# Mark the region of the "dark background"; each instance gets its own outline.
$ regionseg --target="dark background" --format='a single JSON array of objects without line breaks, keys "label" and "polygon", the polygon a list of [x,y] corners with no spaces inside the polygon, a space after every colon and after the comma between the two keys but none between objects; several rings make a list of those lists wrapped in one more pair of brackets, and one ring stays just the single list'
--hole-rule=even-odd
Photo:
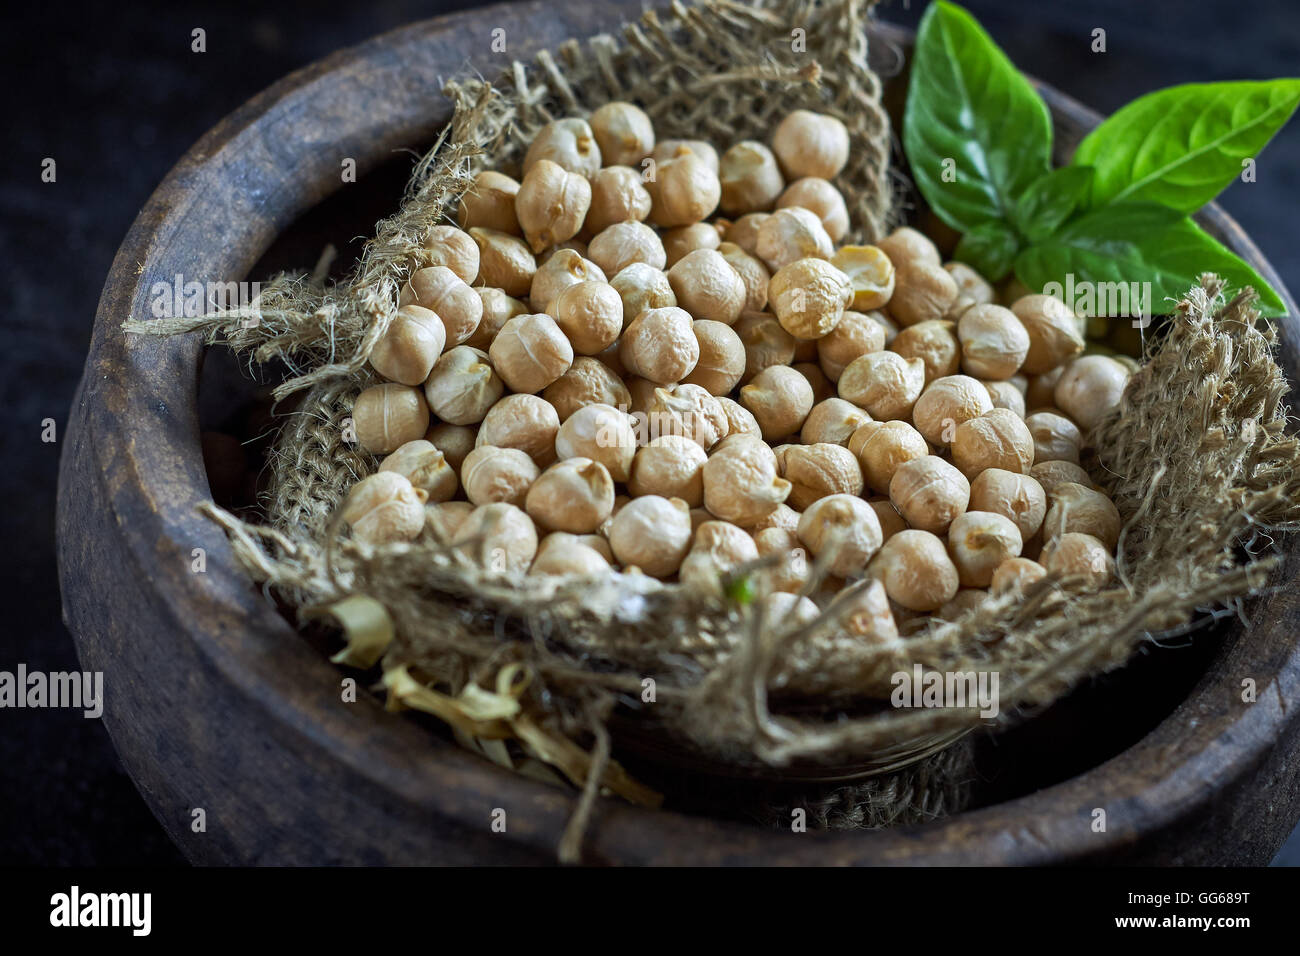
[{"label": "dark background", "polygon": [[[6,9],[0,47],[7,124],[0,192],[0,261],[6,269],[0,336],[0,514],[0,572],[7,615],[0,643],[0,669],[69,670],[78,666],[72,643],[61,622],[54,553],[54,510],[59,443],[41,443],[42,419],[54,418],[61,432],[82,366],[101,286],[120,240],[147,197],[185,150],[224,115],[285,74],[334,51],[408,22],[479,3],[387,0],[335,5],[291,1],[272,5],[235,3],[21,4]],[[1273,77],[1300,73],[1300,14],[1293,0],[1143,0],[967,0],[967,5],[1019,66],[1106,113],[1150,90],[1180,82]],[[101,723],[64,711],[0,710],[0,863],[100,865],[182,862],[122,771]],[[1300,291],[1295,196],[1300,195],[1300,123],[1293,122],[1261,156],[1256,184],[1235,184],[1221,199],[1274,264],[1293,292]],[[925,3],[894,0],[881,6],[883,17],[914,26]],[[1300,866],[1300,830],[1276,861]],[[1099,26],[1107,31],[1107,53],[1090,52],[1091,31]],[[47,156],[57,160],[57,183],[41,183],[41,162]],[[191,29],[207,31],[207,53],[191,53]]]}]

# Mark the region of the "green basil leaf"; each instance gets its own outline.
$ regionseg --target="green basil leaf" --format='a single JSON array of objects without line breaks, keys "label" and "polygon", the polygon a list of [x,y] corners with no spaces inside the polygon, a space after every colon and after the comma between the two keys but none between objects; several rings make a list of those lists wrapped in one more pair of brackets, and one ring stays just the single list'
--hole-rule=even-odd
[{"label": "green basil leaf", "polygon": [[976,227],[963,235],[954,252],[954,258],[970,265],[989,281],[999,282],[1011,269],[1021,245],[1019,236],[1010,226],[1000,222],[989,222]]},{"label": "green basil leaf", "polygon": [[1035,181],[1021,196],[1016,205],[1013,220],[1021,233],[1032,242],[1044,239],[1056,232],[1085,200],[1092,182],[1093,168],[1088,166],[1070,166],[1054,170]]},{"label": "green basil leaf", "polygon": [[968,12],[953,4],[939,0],[928,8],[919,26],[904,117],[903,140],[913,177],[925,199],[942,220],[962,233],[991,220],[1008,220],[1019,195],[1050,168],[1051,124],[1047,109],[1032,87]]},{"label": "green basil leaf", "polygon": [[[1200,273],[1214,272],[1235,288],[1251,285],[1259,295],[1259,308],[1263,315],[1278,316],[1286,313],[1280,298],[1251,266],[1210,237],[1188,217],[1157,203],[1127,203],[1104,206],[1079,218],[1048,239],[1021,251],[1015,262],[1016,275],[1032,290],[1045,291],[1049,283],[1060,283],[1063,288],[1086,291],[1091,286],[1096,304],[1093,315],[1133,314],[1134,299],[1149,291],[1146,302],[1151,314],[1164,314],[1199,280]],[[1130,304],[1128,309],[1113,307],[1117,302]]]},{"label": "green basil leaf", "polygon": [[1195,212],[1221,192],[1243,169],[1243,160],[1255,157],[1300,104],[1300,79],[1282,79],[1270,81],[1228,82],[1179,85],[1152,93],[1127,104],[1093,130],[1079,146],[1072,163],[1095,166],[1095,177],[1089,205],[1093,208],[1116,202],[1156,202],[1187,213]]}]

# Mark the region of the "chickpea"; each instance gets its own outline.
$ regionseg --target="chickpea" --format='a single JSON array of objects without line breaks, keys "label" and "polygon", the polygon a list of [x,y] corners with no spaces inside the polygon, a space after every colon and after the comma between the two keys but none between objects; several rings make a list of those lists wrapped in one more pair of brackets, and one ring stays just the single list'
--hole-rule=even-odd
[{"label": "chickpea", "polygon": [[716,175],[721,168],[717,152],[709,142],[702,140],[671,139],[660,141],[651,152],[651,157],[657,165],[680,157],[686,153],[692,153],[697,157]]},{"label": "chickpea", "polygon": [[684,501],[649,495],[631,500],[610,522],[608,538],[616,559],[625,566],[634,566],[652,577],[667,577],[677,572],[690,547],[692,535],[692,528],[689,509]]},{"label": "chickpea", "polygon": [[699,344],[694,333],[690,314],[678,307],[646,309],[625,328],[621,341],[619,356],[628,371],[634,375],[664,385],[680,381],[693,370],[700,356]]},{"label": "chickpea", "polygon": [[1016,413],[1003,409],[992,409],[977,417],[968,420],[957,426],[951,450],[953,463],[971,480],[990,467],[1016,472],[1026,473],[1033,464],[1034,443],[1028,427]]},{"label": "chickpea", "polygon": [[750,255],[761,258],[758,252],[758,234],[763,223],[770,217],[770,213],[749,213],[740,217],[726,228],[724,239],[738,246]]},{"label": "chickpea", "polygon": [[908,610],[922,612],[935,611],[954,598],[959,590],[959,574],[948,553],[943,541],[934,534],[923,530],[909,529],[897,533],[882,545],[871,569],[872,576],[881,581],[890,600]]},{"label": "chickpea", "polygon": [[1061,460],[1050,460],[1036,463],[1030,470],[1030,475],[1038,481],[1048,496],[1059,486],[1065,483],[1077,483],[1087,487],[1092,487],[1091,478],[1083,468],[1072,462]]},{"label": "chickpea", "polygon": [[878,246],[845,245],[835,252],[830,261],[837,268],[849,277],[853,293],[852,307],[860,312],[868,312],[885,307],[892,297],[896,286],[896,270],[892,262]]},{"label": "chickpea", "polygon": [[444,325],[447,345],[456,346],[465,342],[473,335],[482,317],[483,303],[476,292],[447,267],[435,266],[418,270],[412,275],[399,299],[399,307],[414,304],[435,312]]},{"label": "chickpea", "polygon": [[1046,512],[1046,496],[1042,487],[1032,476],[998,468],[990,468],[978,475],[971,483],[969,508],[974,511],[999,514],[1015,524],[1023,542],[1029,542],[1041,529]]},{"label": "chickpea", "polygon": [[772,142],[773,151],[787,177],[793,179],[809,176],[830,180],[841,172],[849,158],[850,142],[847,127],[836,117],[800,109],[792,112],[784,118],[773,133]]},{"label": "chickpea", "polygon": [[516,213],[529,245],[535,254],[574,237],[581,229],[591,202],[591,186],[581,173],[569,171],[548,159],[541,159],[527,171],[521,183],[516,200]]},{"label": "chickpea", "polygon": [[793,533],[797,532],[800,513],[782,502],[769,513],[748,528],[755,537],[762,531],[771,528],[776,528]]},{"label": "chickpea", "polygon": [[995,292],[992,286],[975,270],[967,264],[959,262],[944,263],[944,268],[953,278],[958,288],[958,295],[944,317],[957,322],[971,306],[994,303]]},{"label": "chickpea", "polygon": [[939,534],[946,533],[953,520],[967,510],[970,496],[970,484],[966,477],[952,465],[937,456],[927,455],[903,462],[897,468],[890,482],[889,495],[891,502],[911,527]]},{"label": "chickpea", "polygon": [[684,383],[700,386],[715,396],[727,395],[738,385],[745,372],[746,352],[740,337],[729,325],[714,320],[697,320],[691,324],[699,346],[699,358],[695,367],[684,379]]},{"label": "chickpea", "polygon": [[628,479],[638,443],[629,415],[608,405],[596,404],[579,409],[559,426],[554,446],[560,459],[582,458],[596,461],[604,467],[615,482],[623,482]]},{"label": "chickpea", "polygon": [[1010,309],[1022,323],[1029,337],[1030,344],[1021,368],[1026,374],[1037,375],[1045,373],[1083,351],[1084,341],[1078,329],[1077,319],[1069,307],[1056,297],[1040,294],[1030,294],[1017,299]]},{"label": "chickpea", "polygon": [[863,492],[863,475],[857,459],[846,447],[830,443],[790,446],[786,453],[782,476],[792,484],[789,501],[795,509],[806,510],[816,501],[832,495],[844,494],[856,496]]},{"label": "chickpea", "polygon": [[480,445],[467,456],[461,468],[461,481],[468,499],[475,505],[502,502],[522,506],[527,493],[540,474],[539,468],[525,452],[519,449]]},{"label": "chickpea", "polygon": [[899,466],[908,461],[930,455],[930,449],[923,437],[908,423],[896,420],[883,422],[872,421],[863,424],[850,435],[847,447],[858,459],[867,487],[884,494],[888,493],[892,479]]},{"label": "chickpea", "polygon": [[896,270],[905,268],[915,262],[923,262],[942,268],[942,259],[936,244],[921,232],[911,227],[899,227],[888,236],[875,244],[882,249],[894,264]]},{"label": "chickpea", "polygon": [[673,307],[677,306],[677,300],[665,273],[644,263],[633,263],[621,270],[610,282],[622,299],[625,326],[646,310]]},{"label": "chickpea", "polygon": [[601,554],[584,542],[583,537],[563,532],[552,532],[542,539],[536,556],[529,571],[529,575],[566,575],[587,576],[602,575],[610,572],[610,564]]},{"label": "chickpea", "polygon": [[397,473],[408,479],[414,488],[424,491],[427,503],[439,503],[451,499],[455,494],[459,485],[455,469],[447,462],[445,455],[431,443],[423,439],[417,439],[404,444],[380,462],[379,471]]},{"label": "chickpea", "polygon": [[901,267],[896,261],[897,278],[894,291],[888,302],[890,315],[904,327],[927,321],[941,320],[957,298],[957,286],[952,276],[939,265],[926,260],[914,259]]},{"label": "chickpea", "polygon": [[866,313],[869,318],[883,329],[885,336],[885,347],[887,348],[896,338],[900,331],[897,325],[881,310]]},{"label": "chickpea", "polygon": [[992,410],[992,404],[987,390],[978,380],[962,375],[951,375],[934,380],[923,392],[913,407],[912,418],[914,426],[931,445],[942,448],[948,446],[955,438],[956,430],[962,423]]},{"label": "chickpea", "polygon": [[776,208],[800,207],[813,212],[819,217],[827,233],[833,242],[839,242],[849,230],[849,216],[846,204],[840,192],[827,180],[816,177],[804,177],[790,184],[776,201]]},{"label": "chickpea", "polygon": [[759,425],[764,438],[770,441],[798,432],[812,409],[814,402],[813,388],[806,379],[792,368],[785,366],[773,366],[763,370],[740,390],[740,403],[753,414]]},{"label": "chickpea", "polygon": [[522,301],[507,294],[500,288],[477,287],[474,291],[479,295],[483,306],[482,317],[473,334],[464,344],[483,351],[487,350],[505,322],[516,316],[528,313],[528,308]]},{"label": "chickpea", "polygon": [[873,498],[868,500],[868,503],[876,514],[882,529],[883,540],[887,542],[894,534],[907,529],[907,524],[888,498]]},{"label": "chickpea", "polygon": [[716,251],[701,249],[688,254],[668,271],[668,277],[679,305],[696,318],[712,320],[731,326],[740,316],[746,302],[746,288],[737,271]]},{"label": "chickpea", "polygon": [[424,394],[433,413],[444,422],[456,425],[478,424],[504,392],[504,385],[484,352],[467,346],[457,346],[446,353],[438,360],[424,385]]},{"label": "chickpea", "polygon": [[616,342],[623,327],[622,301],[617,291],[608,282],[590,281],[569,286],[557,295],[551,305],[555,322],[570,342],[574,352],[585,355],[596,355]]},{"label": "chickpea", "polygon": [[477,507],[463,522],[451,539],[454,547],[480,566],[496,573],[525,573],[537,552],[538,540],[534,522],[519,507],[503,502],[496,502]]},{"label": "chickpea", "polygon": [[1012,521],[1000,514],[989,512],[967,511],[953,520],[948,535],[948,548],[950,556],[958,571],[960,584],[965,587],[985,588],[990,586],[995,570],[1008,559],[1019,556],[1023,544],[1019,530]]},{"label": "chickpea", "polygon": [[352,416],[357,441],[365,450],[378,454],[389,454],[407,442],[422,438],[429,424],[429,409],[419,389],[395,383],[387,383],[366,388],[358,396],[354,404]]},{"label": "chickpea", "polygon": [[1025,423],[1029,429],[1034,441],[1034,462],[1062,460],[1078,465],[1083,438],[1076,425],[1066,417],[1052,412],[1040,411],[1026,416]]},{"label": "chickpea", "polygon": [[1115,575],[1115,562],[1105,545],[1091,534],[1067,532],[1048,541],[1043,547],[1040,562],[1048,573],[1069,577],[1082,576],[1084,587],[1091,588],[1101,587],[1111,583]]},{"label": "chickpea", "polygon": [[746,532],[735,525],[724,521],[706,520],[696,528],[690,549],[679,569],[679,578],[683,584],[720,595],[720,578],[723,573],[758,558],[758,551],[754,539]]},{"label": "chickpea", "polygon": [[512,394],[504,397],[494,404],[482,421],[476,440],[476,447],[484,445],[521,450],[527,454],[538,467],[546,467],[556,459],[555,443],[560,421],[557,411],[547,400],[531,394]]},{"label": "chickpea", "polygon": [[467,230],[477,227],[495,230],[517,236],[522,234],[515,211],[515,202],[520,184],[510,177],[495,171],[485,171],[477,174],[472,185],[459,201],[457,219],[462,229]]},{"label": "chickpea", "polygon": [[1049,541],[1067,532],[1085,533],[1099,540],[1111,553],[1116,549],[1122,526],[1122,520],[1117,508],[1108,496],[1082,484],[1066,482],[1055,487],[1048,497],[1049,503],[1044,523],[1042,527],[1044,538]]},{"label": "chickpea", "polygon": [[561,422],[566,421],[584,406],[600,404],[627,409],[631,409],[631,396],[625,383],[601,361],[587,356],[577,356],[569,370],[542,392],[542,397],[555,408]]},{"label": "chickpea", "polygon": [[798,538],[814,556],[819,558],[830,552],[830,573],[843,577],[856,577],[865,574],[868,563],[882,546],[883,534],[876,513],[865,501],[853,494],[838,493],[817,499],[803,512],[798,525]]},{"label": "chickpea", "polygon": [[1057,411],[1055,407],[1054,390],[1064,372],[1064,366],[1060,366],[1044,374],[1028,377],[1025,393],[1027,411],[1031,413],[1044,410]]},{"label": "chickpea", "polygon": [[981,380],[988,390],[994,408],[1008,410],[1022,420],[1026,414],[1025,400],[1021,391],[1009,381],[995,381]]},{"label": "chickpea", "polygon": [[649,380],[633,376],[626,380],[630,398],[628,405],[629,410],[635,414],[647,415],[655,398],[655,393],[661,386]]},{"label": "chickpea", "polygon": [[353,486],[343,506],[342,518],[351,528],[355,539],[371,545],[378,545],[396,541],[410,541],[418,536],[424,524],[424,505],[427,495],[422,489],[415,488],[405,476],[393,471],[381,471],[362,480]]},{"label": "chickpea", "polygon": [[813,390],[813,398],[814,404],[819,403],[835,396],[836,390],[834,386],[821,370],[819,365],[815,362],[798,362],[791,367],[805,378]]},{"label": "chickpea", "polygon": [[439,503],[429,503],[425,505],[424,530],[439,542],[449,543],[459,529],[476,507],[467,501],[448,501]]},{"label": "chickpea", "polygon": [[907,358],[920,358],[925,366],[925,375],[927,384],[944,377],[957,374],[961,366],[962,354],[954,324],[944,319],[922,322],[901,330],[890,344],[889,349]]},{"label": "chickpea", "polygon": [[722,242],[717,251],[737,273],[744,284],[746,297],[743,312],[761,312],[766,308],[771,275],[762,261],[734,243]]},{"label": "chickpea", "polygon": [[718,229],[712,223],[699,222],[689,225],[666,230],[661,235],[665,253],[666,268],[670,269],[692,252],[699,250],[717,250],[721,244],[721,238]]},{"label": "chickpea", "polygon": [[489,353],[493,366],[507,386],[518,392],[536,393],[556,380],[571,366],[574,356],[573,349],[568,339],[553,318],[547,314],[539,313],[514,317],[504,325],[492,343]]},{"label": "chickpea", "polygon": [[727,422],[727,437],[742,435],[762,439],[761,429],[752,413],[737,402],[725,396],[717,396],[716,400]]},{"label": "chickpea", "polygon": [[863,355],[884,349],[884,328],[868,316],[856,311],[846,311],[838,325],[828,333],[817,340],[817,357],[822,370],[829,380],[837,382],[848,364]]},{"label": "chickpea", "polygon": [[528,491],[524,506],[528,514],[538,526],[548,531],[563,531],[576,534],[594,533],[612,514],[615,495],[614,482],[604,465],[585,457],[571,457],[553,464],[539,476]]},{"label": "chickpea", "polygon": [[761,440],[739,437],[710,455],[703,469],[704,504],[711,514],[745,528],[751,527],[767,516],[789,496],[791,484],[777,475],[776,460],[770,448]]},{"label": "chickpea", "polygon": [[537,268],[535,260],[527,245],[520,239],[507,233],[479,228],[470,230],[470,235],[478,250],[480,280],[488,285],[500,288],[511,296],[527,295]]},{"label": "chickpea", "polygon": [[456,471],[460,471],[464,460],[476,445],[477,429],[467,426],[455,425],[447,423],[441,423],[431,426],[424,438],[443,453],[448,464]]},{"label": "chickpea", "polygon": [[1047,572],[1038,562],[1022,557],[1012,557],[1001,563],[994,572],[991,581],[991,589],[994,594],[1015,593],[1022,594],[1038,581],[1046,577]]},{"label": "chickpea", "polygon": [[608,275],[615,275],[631,264],[639,262],[661,271],[667,262],[663,244],[659,236],[653,229],[641,222],[628,221],[611,225],[594,237],[589,246],[589,257]]},{"label": "chickpea", "polygon": [[688,150],[656,164],[655,178],[645,184],[653,202],[649,220],[659,226],[667,228],[690,225],[706,219],[717,207],[721,194],[721,188],[716,167],[712,168],[694,152]]},{"label": "chickpea", "polygon": [[422,384],[445,346],[446,333],[442,324],[433,312],[413,304],[400,308],[391,321],[388,328],[372,349],[369,364],[383,377],[404,385],[415,386]]},{"label": "chickpea", "polygon": [[781,634],[789,633],[809,625],[816,621],[821,612],[817,605],[812,599],[791,593],[778,591],[769,594],[764,597],[761,604],[762,626],[765,631]]},{"label": "chickpea", "polygon": [[620,380],[628,374],[619,357],[619,343],[616,341],[603,350],[591,357],[595,359]]},{"label": "chickpea", "polygon": [[566,118],[550,122],[539,131],[528,148],[523,161],[524,179],[542,161],[550,161],[565,170],[586,179],[593,177],[604,163],[601,151],[592,129],[586,120],[575,118]]},{"label": "chickpea", "polygon": [[839,396],[865,409],[877,420],[911,419],[915,402],[921,396],[925,383],[925,364],[920,358],[907,359],[892,351],[871,352],[856,358],[847,365],[837,383]]},{"label": "chickpea", "polygon": [[795,352],[795,338],[780,325],[775,316],[765,313],[747,313],[733,326],[740,338],[746,354],[746,364],[742,381],[751,380],[765,369],[774,366],[787,366],[793,361]]},{"label": "chickpea", "polygon": [[721,208],[730,215],[740,215],[771,209],[784,187],[784,181],[777,164],[776,158],[768,147],[756,141],[742,141],[729,148],[722,156],[719,168],[721,188]]},{"label": "chickpea", "polygon": [[642,222],[648,217],[651,207],[651,199],[638,171],[628,166],[616,165],[599,170],[590,180],[592,194],[583,229],[584,234],[597,235],[613,224],[631,221]]},{"label": "chickpea", "polygon": [[852,297],[852,290],[847,276],[823,259],[808,258],[798,260],[780,268],[773,276],[769,286],[769,299],[781,325],[797,339],[817,339],[829,333],[838,326]]},{"label": "chickpea", "polygon": [[443,266],[449,268],[465,283],[473,283],[480,272],[480,254],[472,238],[458,227],[449,225],[435,225],[428,228],[422,243],[422,251],[419,256],[422,266]]},{"label": "chickpea", "polygon": [[1072,361],[1065,368],[1054,389],[1055,403],[1073,419],[1084,430],[1090,431],[1102,422],[1118,406],[1130,376],[1129,370],[1112,358],[1099,355],[1086,355]]},{"label": "chickpea", "polygon": [[645,112],[631,103],[614,101],[604,104],[592,113],[590,123],[603,163],[607,165],[634,165],[649,156],[655,145],[655,135],[652,123]]},{"label": "chickpea", "polygon": [[698,508],[703,502],[703,470],[707,457],[701,446],[693,440],[684,436],[670,434],[657,436],[636,453],[628,480],[628,489],[633,498],[651,494],[669,498],[679,498],[693,508]]},{"label": "chickpea", "polygon": [[694,440],[707,451],[727,434],[727,418],[717,400],[701,387],[685,383],[656,389],[647,410],[649,419],[661,434],[678,434]]},{"label": "chickpea", "polygon": [[819,217],[814,213],[800,207],[788,207],[777,211],[764,219],[758,230],[755,253],[774,273],[789,264],[805,258],[830,259],[833,253],[833,243]]},{"label": "chickpea", "polygon": [[971,376],[987,379],[1004,380],[1015,374],[1028,353],[1029,335],[1015,314],[1001,306],[993,304],[973,304],[962,315],[957,326],[957,334],[960,341],[962,368]]},{"label": "chickpea", "polygon": [[845,446],[856,430],[872,420],[870,415],[853,404],[842,399],[831,397],[814,405],[802,427],[800,437],[805,445],[828,443]]}]

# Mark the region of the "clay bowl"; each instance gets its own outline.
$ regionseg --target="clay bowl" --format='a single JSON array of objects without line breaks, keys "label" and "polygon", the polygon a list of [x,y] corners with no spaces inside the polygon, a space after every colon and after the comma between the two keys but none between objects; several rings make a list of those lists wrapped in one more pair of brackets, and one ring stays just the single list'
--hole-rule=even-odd
[{"label": "clay bowl", "polygon": [[[126,237],[106,282],[61,464],[58,519],[60,570],[66,618],[85,668],[106,673],[106,725],[127,770],[167,832],[195,863],[550,863],[575,800],[571,793],[506,772],[448,743],[426,723],[385,712],[373,697],[341,704],[338,671],[288,623],[238,569],[223,534],[194,511],[211,493],[200,450],[199,381],[205,351],[197,340],[128,340],[118,329],[124,316],[148,314],[151,284],[177,275],[260,279],[259,257],[336,215],[340,157],[356,157],[364,177],[348,191],[388,182],[378,208],[395,203],[408,162],[393,176],[394,150],[427,147],[449,114],[438,81],[462,68],[467,50],[487,51],[493,27],[527,40],[510,54],[522,59],[565,38],[605,31],[639,13],[639,0],[597,4],[523,3],[451,15],[396,30],[293,74],[240,108],[198,142],[157,189]],[[702,816],[602,802],[589,832],[587,861],[626,864],[1010,864],[1103,861],[1260,864],[1271,858],[1300,813],[1295,764],[1300,748],[1300,647],[1296,588],[1280,588],[1250,603],[1251,627],[1228,626],[1180,651],[1148,653],[1117,677],[1096,683],[999,742],[1000,758],[978,808],[929,824],[877,832],[787,834]],[[1212,205],[1201,221],[1281,291],[1277,275],[1237,224]],[[1051,89],[1042,88],[1067,147],[1098,120],[1097,115]],[[1293,377],[1299,348],[1296,309],[1280,323],[1285,365]],[[887,54],[907,49],[907,33],[878,24],[872,45]],[[1241,676],[1255,678],[1259,702],[1240,703]],[[490,813],[507,809],[508,836],[490,832]],[[1109,808],[1107,832],[1092,832],[1092,809]],[[1297,567],[1294,543],[1278,581],[1293,580]],[[191,831],[191,810],[205,808],[207,832]],[[485,75],[502,66],[485,56],[474,63]],[[197,548],[206,553],[206,571],[192,571]]]}]

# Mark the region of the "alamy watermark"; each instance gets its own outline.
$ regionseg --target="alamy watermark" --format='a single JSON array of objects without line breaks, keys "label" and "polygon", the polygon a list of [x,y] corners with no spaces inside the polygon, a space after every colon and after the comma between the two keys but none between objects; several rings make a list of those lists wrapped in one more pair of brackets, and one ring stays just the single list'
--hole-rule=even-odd
[{"label": "alamy watermark", "polygon": [[958,708],[977,707],[982,718],[996,717],[1000,713],[999,675],[998,671],[961,671],[951,672],[927,671],[919,664],[915,664],[911,671],[897,671],[890,678],[894,688],[889,699],[895,708]]},{"label": "alamy watermark", "polygon": [[19,663],[15,671],[0,671],[0,708],[52,708],[82,710],[85,718],[96,719],[103,714],[103,672],[59,672],[29,671],[24,663]]},{"label": "alamy watermark", "polygon": [[255,327],[260,320],[258,314],[261,292],[260,282],[186,281],[183,275],[177,274],[173,281],[157,281],[150,288],[150,311],[155,318],[194,318],[214,312],[240,311],[246,314],[240,322],[245,327]]},{"label": "alamy watermark", "polygon": [[1153,295],[1151,282],[1103,282],[1077,281],[1073,273],[1067,273],[1064,284],[1054,281],[1046,284],[1041,291],[1060,300],[1080,318],[1099,317],[1132,317],[1134,328],[1147,328],[1152,318]]}]

